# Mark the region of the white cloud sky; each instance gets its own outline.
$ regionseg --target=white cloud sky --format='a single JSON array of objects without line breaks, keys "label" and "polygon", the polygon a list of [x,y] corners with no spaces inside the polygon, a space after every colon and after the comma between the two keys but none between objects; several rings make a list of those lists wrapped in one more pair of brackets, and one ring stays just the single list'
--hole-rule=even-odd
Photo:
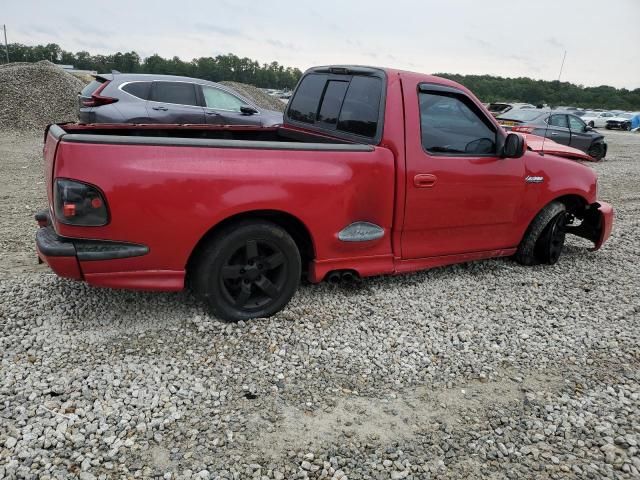
[{"label": "white cloud sky", "polygon": [[28,44],[57,43],[65,50],[104,53],[135,50],[144,57],[156,53],[166,57],[178,56],[185,60],[224,53],[233,53],[263,62],[277,61],[281,64],[305,69],[314,65],[336,63],[370,64],[433,73],[489,74],[514,77],[524,76],[548,80],[557,79],[563,52],[568,51],[562,79],[589,86],[605,84],[632,89],[640,87],[640,0],[393,0],[325,0],[321,2],[305,0],[273,0],[269,2],[245,0],[178,1],[174,0],[138,1],[111,0],[107,2],[24,0],[2,0],[0,23],[7,23],[9,41]]}]

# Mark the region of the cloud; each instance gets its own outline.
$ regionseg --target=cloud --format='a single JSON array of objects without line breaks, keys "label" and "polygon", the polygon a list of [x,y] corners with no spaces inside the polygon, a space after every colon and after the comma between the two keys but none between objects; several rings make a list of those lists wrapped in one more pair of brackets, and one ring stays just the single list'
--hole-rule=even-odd
[{"label": "cloud", "polygon": [[251,39],[251,37],[247,34],[238,29],[221,26],[206,22],[199,22],[194,25],[199,31],[210,33],[216,33],[225,36],[235,37],[240,38]]},{"label": "cloud", "polygon": [[279,40],[270,38],[265,40],[266,43],[275,47],[279,48],[292,49],[296,49],[296,47],[293,43],[289,42],[283,42]]},{"label": "cloud", "polygon": [[58,33],[54,30],[48,27],[40,25],[34,25],[31,27],[31,31],[34,32],[50,36],[55,38],[59,38],[59,37]]},{"label": "cloud", "polygon": [[559,41],[556,37],[550,37],[546,39],[545,38],[545,42],[550,45],[554,47],[564,49],[565,47],[563,43]]},{"label": "cloud", "polygon": [[465,35],[466,40],[470,41],[472,43],[480,46],[486,49],[491,51],[496,50],[496,48],[494,44],[488,41],[478,37],[467,35]]},{"label": "cloud", "polygon": [[98,39],[93,40],[85,38],[75,38],[72,40],[78,44],[83,46],[82,50],[92,49],[96,49],[105,51],[109,51],[109,53],[116,53],[118,49]]},{"label": "cloud", "polygon": [[93,24],[89,25],[84,21],[77,17],[72,16],[67,18],[67,23],[76,31],[84,35],[102,36],[106,37],[111,35],[114,33],[108,30],[97,27]]}]

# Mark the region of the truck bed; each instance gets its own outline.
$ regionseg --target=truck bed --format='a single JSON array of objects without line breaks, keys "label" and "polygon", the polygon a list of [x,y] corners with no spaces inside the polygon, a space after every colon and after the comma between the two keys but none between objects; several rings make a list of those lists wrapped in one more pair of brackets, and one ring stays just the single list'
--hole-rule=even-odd
[{"label": "truck bed", "polygon": [[238,126],[145,124],[82,124],[68,123],[50,126],[50,132],[57,137],[64,137],[64,142],[112,144],[193,146],[235,148],[283,149],[288,150],[372,151],[373,147],[321,134],[283,126],[269,127]]},{"label": "truck bed", "polygon": [[[395,158],[389,149],[283,127],[242,127],[142,125],[100,125],[63,124],[51,126],[47,133],[44,152],[49,204],[53,205],[54,182],[56,178],[72,179],[99,188],[108,205],[109,221],[103,226],[70,226],[51,215],[51,220],[56,234],[67,242],[90,240],[141,245],[148,249],[147,254],[98,262],[79,259],[76,263],[83,278],[95,285],[131,288],[182,290],[186,267],[193,250],[211,230],[225,220],[253,212],[271,218],[276,214],[303,227],[311,238],[313,264],[309,269],[309,278],[319,282],[329,270],[354,268],[351,259],[370,261],[364,270],[378,268],[382,262],[390,272],[392,266],[390,236],[393,214]],[[384,238],[367,244],[340,241],[337,234],[355,219],[375,224],[388,233]]]}]

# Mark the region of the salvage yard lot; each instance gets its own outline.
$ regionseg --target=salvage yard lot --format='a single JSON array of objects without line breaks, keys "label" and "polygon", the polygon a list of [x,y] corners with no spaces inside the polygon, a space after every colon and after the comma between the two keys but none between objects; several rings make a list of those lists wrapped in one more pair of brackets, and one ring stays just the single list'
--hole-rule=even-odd
[{"label": "salvage yard lot", "polygon": [[587,242],[570,237],[560,262],[556,266],[525,268],[508,259],[477,262],[407,276],[372,278],[355,287],[303,286],[286,309],[271,319],[227,324],[210,317],[191,295],[102,290],[59,279],[35,261],[33,213],[45,206],[40,134],[13,134],[0,132],[0,478],[68,478],[71,473],[87,479],[164,476],[168,478],[481,478],[630,478],[640,473],[640,134],[608,132],[609,156],[600,164],[589,164],[600,173],[600,198],[615,205],[617,215],[612,237],[600,252],[587,252]]}]

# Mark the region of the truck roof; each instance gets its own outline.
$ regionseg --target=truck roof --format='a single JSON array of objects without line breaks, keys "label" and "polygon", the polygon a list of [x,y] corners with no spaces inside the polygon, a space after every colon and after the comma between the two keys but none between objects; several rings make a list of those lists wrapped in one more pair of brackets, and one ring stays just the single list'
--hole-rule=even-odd
[{"label": "truck roof", "polygon": [[399,76],[410,81],[414,81],[418,83],[431,83],[448,86],[462,90],[471,95],[475,98],[472,92],[462,85],[456,82],[439,76],[406,70],[387,67],[382,67],[370,65],[361,65],[350,64],[346,65],[329,65],[312,67],[305,71],[303,76],[311,72],[320,73],[339,73],[350,74],[367,73],[367,71],[373,71],[384,72],[387,77]]}]

